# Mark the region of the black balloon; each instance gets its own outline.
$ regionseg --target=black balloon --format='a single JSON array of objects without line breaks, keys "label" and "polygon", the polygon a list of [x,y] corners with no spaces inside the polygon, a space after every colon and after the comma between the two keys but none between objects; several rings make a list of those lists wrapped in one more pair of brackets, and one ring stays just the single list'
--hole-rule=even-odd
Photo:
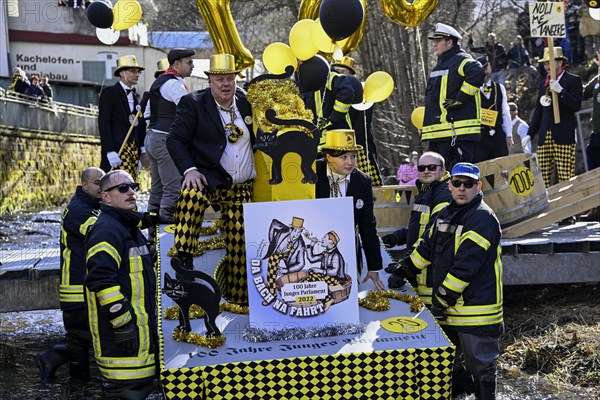
[{"label": "black balloon", "polygon": [[309,92],[317,91],[323,88],[326,84],[329,71],[329,65],[325,58],[319,55],[316,55],[309,59],[301,62],[298,68],[297,77],[298,84],[302,91]]},{"label": "black balloon", "polygon": [[346,38],[352,35],[360,26],[364,17],[364,9],[361,0],[323,0],[320,7],[319,16],[320,22],[324,30],[331,39],[338,41]]},{"label": "black balloon", "polygon": [[88,19],[95,27],[103,29],[110,28],[113,23],[113,11],[111,7],[109,2],[101,1],[93,1],[88,7],[86,11],[87,17]]},{"label": "black balloon", "polygon": [[363,87],[361,82],[356,76],[352,75],[344,75],[346,78],[351,84],[353,88],[354,92],[354,96],[352,104],[355,104],[362,103],[363,99]]}]

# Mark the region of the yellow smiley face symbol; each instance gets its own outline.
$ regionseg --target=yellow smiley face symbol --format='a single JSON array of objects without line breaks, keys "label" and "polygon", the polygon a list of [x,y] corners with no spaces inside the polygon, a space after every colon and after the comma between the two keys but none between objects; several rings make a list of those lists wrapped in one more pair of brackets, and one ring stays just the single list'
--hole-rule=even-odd
[{"label": "yellow smiley face symbol", "polygon": [[422,330],[427,327],[427,322],[421,319],[417,318],[402,316],[397,316],[381,321],[381,327],[391,332],[398,333],[414,333]]}]

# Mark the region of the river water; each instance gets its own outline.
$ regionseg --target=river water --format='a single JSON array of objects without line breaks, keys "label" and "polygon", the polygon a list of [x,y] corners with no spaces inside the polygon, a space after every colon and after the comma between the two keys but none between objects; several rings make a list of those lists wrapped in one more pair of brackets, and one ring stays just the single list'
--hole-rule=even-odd
[{"label": "river water", "polygon": [[[36,310],[36,311],[0,313],[0,399],[4,400],[37,399],[41,400],[78,399],[100,399],[101,395],[99,375],[95,366],[92,371],[94,378],[86,385],[70,384],[67,367],[58,369],[56,381],[51,384],[42,382],[34,359],[35,355],[64,340],[64,332],[60,310]],[[56,250],[59,245],[59,232],[60,210],[47,210],[42,212],[18,214],[11,216],[0,217],[0,262],[5,262],[7,253],[13,255],[20,250],[43,249]],[[547,381],[540,375],[528,375],[516,367],[508,369],[500,369],[498,383],[498,400],[587,400],[600,398],[575,388],[558,388]],[[157,391],[148,398],[154,400],[164,399],[162,395]],[[458,400],[473,400],[474,396],[463,396]],[[141,210],[145,206],[143,200],[140,204]]]}]

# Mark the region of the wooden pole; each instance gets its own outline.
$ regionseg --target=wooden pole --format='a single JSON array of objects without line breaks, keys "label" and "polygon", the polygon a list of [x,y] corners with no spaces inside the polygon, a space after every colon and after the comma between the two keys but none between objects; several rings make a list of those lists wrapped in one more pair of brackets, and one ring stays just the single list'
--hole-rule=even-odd
[{"label": "wooden pole", "polygon": [[[552,37],[548,37],[547,40],[549,52],[549,56],[550,76],[552,80],[556,80],[556,65],[554,53],[554,42]],[[555,125],[560,123],[560,117],[558,101],[558,96],[556,92],[551,91],[553,111],[554,121]]]}]

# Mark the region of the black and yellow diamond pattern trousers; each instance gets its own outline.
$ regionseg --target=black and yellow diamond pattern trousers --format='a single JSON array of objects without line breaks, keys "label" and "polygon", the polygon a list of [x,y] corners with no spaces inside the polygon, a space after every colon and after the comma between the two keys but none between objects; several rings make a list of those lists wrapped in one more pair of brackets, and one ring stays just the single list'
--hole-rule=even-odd
[{"label": "black and yellow diamond pattern trousers", "polygon": [[[274,253],[269,256],[267,270],[267,280],[266,285],[269,292],[276,298],[277,296],[277,278],[278,268],[280,261],[286,258],[290,254],[289,250],[288,252],[278,253]],[[268,305],[270,302],[263,301],[262,305]],[[271,302],[275,300],[272,298]],[[293,252],[293,248],[291,251]]]},{"label": "black and yellow diamond pattern trousers", "polygon": [[538,147],[538,159],[544,182],[546,187],[552,186],[552,174],[556,167],[558,183],[569,179],[575,176],[575,144],[557,144],[554,140],[550,131],[547,131],[544,143]]},{"label": "black and yellow diamond pattern trousers", "polygon": [[364,148],[359,150],[358,151],[357,168],[363,172],[371,177],[372,181],[372,186],[382,186],[382,180],[379,169],[378,169],[376,164],[371,161],[368,156]]},{"label": "black and yellow diamond pattern trousers", "polygon": [[243,204],[251,201],[252,197],[253,186],[251,182],[237,184],[233,184],[231,189],[218,189],[213,192],[206,193],[185,189],[181,191],[177,206],[174,239],[174,248],[176,253],[182,252],[192,254],[196,253],[205,210],[211,205],[219,207],[223,224],[222,233],[226,246],[226,255],[218,264],[215,271],[215,278],[221,289],[223,297],[231,303],[242,305],[248,305],[248,294],[246,270],[246,260],[244,236]]},{"label": "black and yellow diamond pattern trousers", "polygon": [[122,163],[119,169],[123,170],[130,174],[135,182],[137,179],[137,174],[139,159],[139,150],[135,141],[130,141],[126,143],[120,156]]}]

